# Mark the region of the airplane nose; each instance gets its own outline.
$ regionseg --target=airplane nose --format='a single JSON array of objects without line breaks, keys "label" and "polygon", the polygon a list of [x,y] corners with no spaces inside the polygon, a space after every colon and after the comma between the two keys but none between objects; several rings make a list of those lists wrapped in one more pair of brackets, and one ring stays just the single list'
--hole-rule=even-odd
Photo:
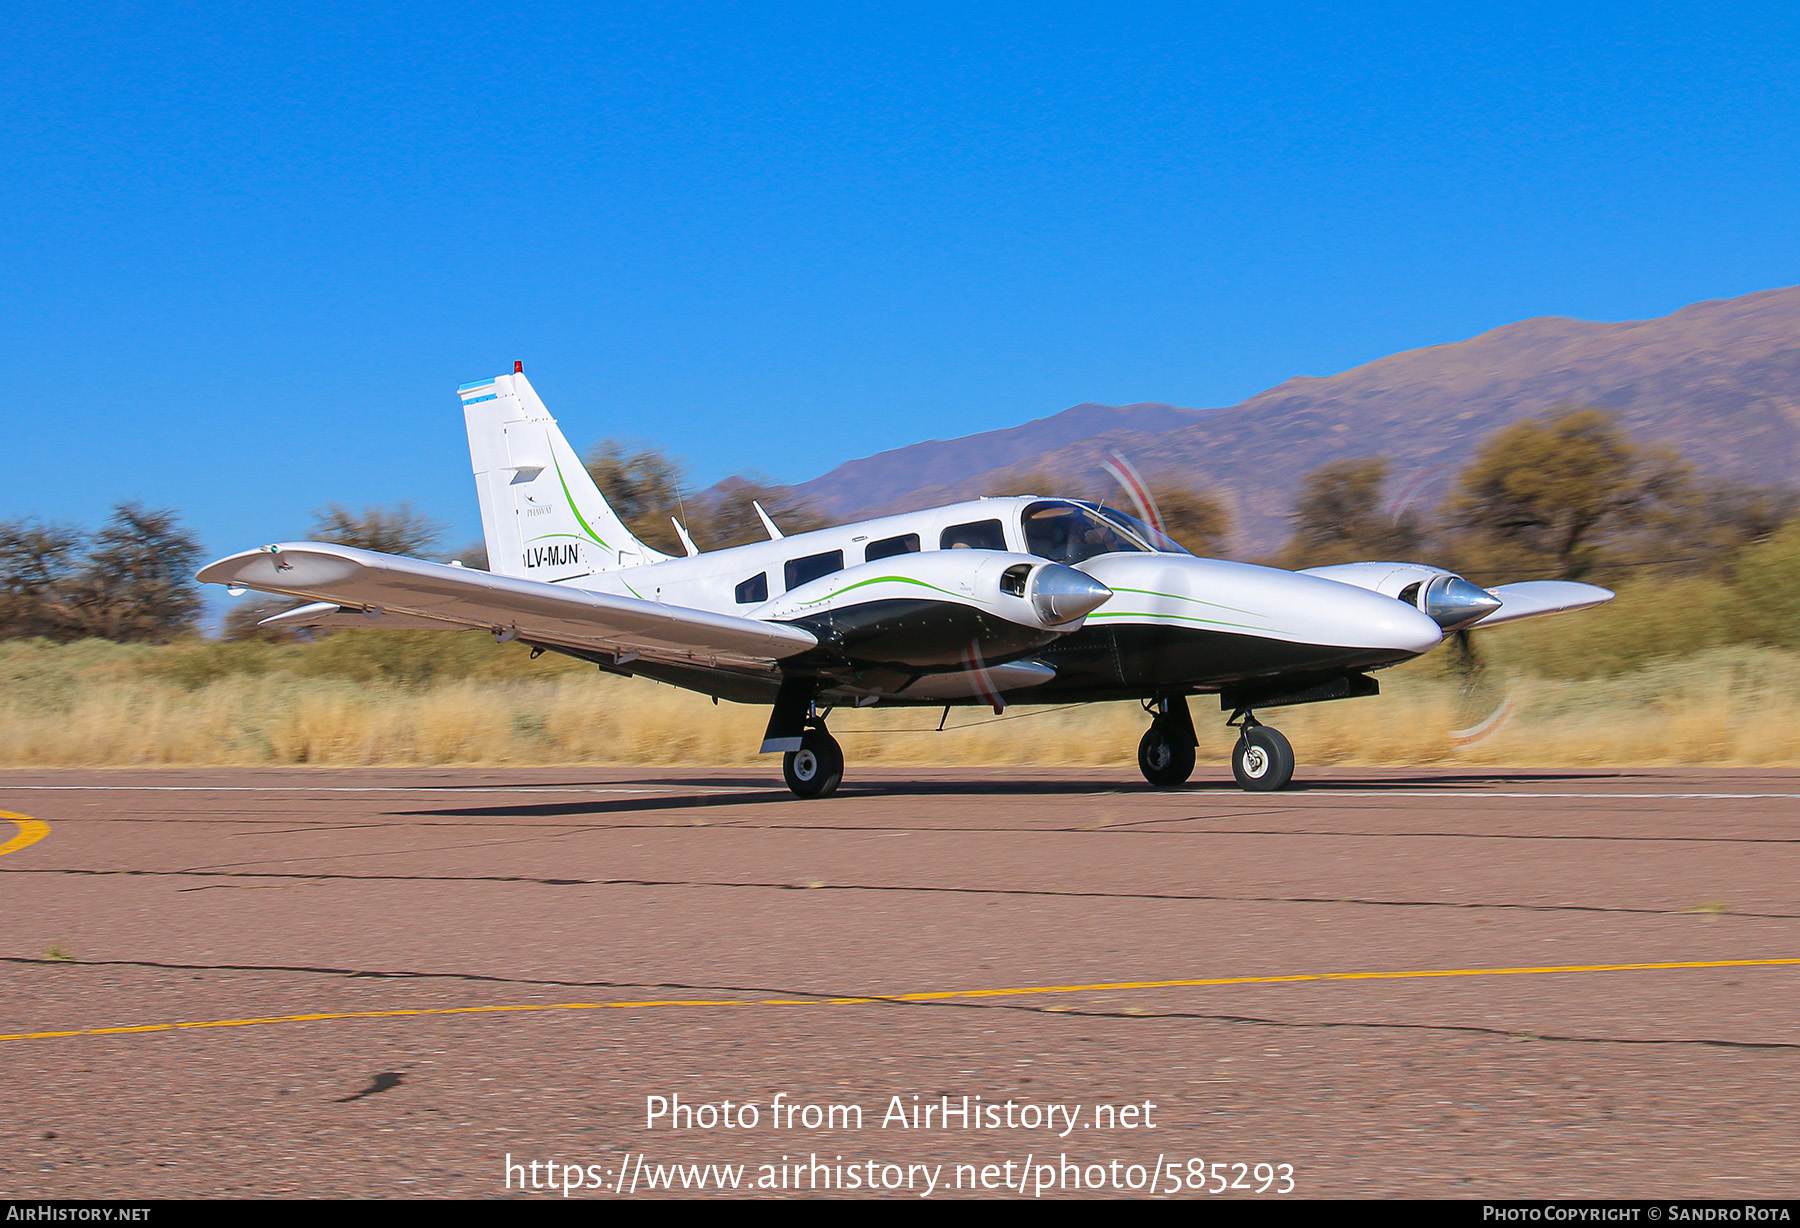
[{"label": "airplane nose", "polygon": [[1051,563],[1038,568],[1033,577],[1031,596],[1032,605],[1045,624],[1054,626],[1082,618],[1114,595],[1110,588],[1082,572],[1066,565]]},{"label": "airplane nose", "polygon": [[1502,602],[1487,591],[1458,576],[1439,576],[1426,587],[1421,604],[1423,610],[1444,632],[1470,626],[1500,607]]}]

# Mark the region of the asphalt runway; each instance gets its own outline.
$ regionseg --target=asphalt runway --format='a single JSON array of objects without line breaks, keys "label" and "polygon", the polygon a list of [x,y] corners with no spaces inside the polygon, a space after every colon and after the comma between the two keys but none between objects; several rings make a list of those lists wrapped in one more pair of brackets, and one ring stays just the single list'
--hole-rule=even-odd
[{"label": "asphalt runway", "polygon": [[[1122,770],[856,770],[833,800],[793,801],[769,771],[418,769],[0,772],[0,1196],[32,1198],[330,1195],[562,1197],[545,1179],[638,1198],[698,1179],[688,1193],[751,1192],[955,1194],[1279,1193],[1319,1196],[1791,1197],[1800,1159],[1800,771],[1310,771],[1295,792],[1255,796],[1218,783],[1156,793]],[[654,1097],[690,1116],[648,1121]]]}]

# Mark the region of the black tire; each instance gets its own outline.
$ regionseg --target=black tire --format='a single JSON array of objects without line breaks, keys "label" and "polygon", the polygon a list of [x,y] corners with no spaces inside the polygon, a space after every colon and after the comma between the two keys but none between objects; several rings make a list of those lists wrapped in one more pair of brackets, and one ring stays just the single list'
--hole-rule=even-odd
[{"label": "black tire", "polygon": [[1232,764],[1235,778],[1243,789],[1253,791],[1275,791],[1285,788],[1291,780],[1295,766],[1295,758],[1290,743],[1279,731],[1271,727],[1258,725],[1244,729],[1233,751]]},{"label": "black tire", "polygon": [[1138,747],[1138,763],[1141,773],[1150,785],[1165,788],[1179,786],[1189,779],[1195,766],[1196,751],[1194,746],[1179,738],[1171,738],[1160,722],[1154,722],[1143,736]]},{"label": "black tire", "polygon": [[825,729],[810,729],[803,734],[801,748],[797,751],[786,752],[783,757],[783,772],[788,787],[797,797],[809,799],[826,797],[835,792],[841,781],[845,761],[840,746]]}]

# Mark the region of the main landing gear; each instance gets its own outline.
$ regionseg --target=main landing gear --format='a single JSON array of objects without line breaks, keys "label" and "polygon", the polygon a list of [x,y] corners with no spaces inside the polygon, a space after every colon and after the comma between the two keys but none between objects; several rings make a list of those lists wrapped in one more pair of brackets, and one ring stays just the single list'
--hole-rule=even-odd
[{"label": "main landing gear", "polygon": [[1152,723],[1139,742],[1138,755],[1139,769],[1148,783],[1162,788],[1174,787],[1187,782],[1195,766],[1197,741],[1185,697],[1180,695],[1148,701],[1144,706],[1152,715]]},{"label": "main landing gear", "polygon": [[802,676],[784,677],[774,701],[762,746],[763,753],[783,752],[783,775],[792,794],[803,799],[828,797],[838,789],[844,770],[844,757],[839,743],[829,734],[824,721],[830,710],[815,703],[819,681]]},{"label": "main landing gear", "polygon": [[[1138,747],[1139,769],[1148,783],[1159,788],[1172,788],[1187,782],[1195,766],[1197,740],[1185,696],[1159,697],[1143,705],[1153,718]],[[1241,788],[1252,791],[1275,791],[1290,784],[1296,762],[1290,743],[1278,730],[1261,724],[1248,709],[1239,709],[1226,724],[1239,729],[1239,737],[1232,754],[1233,774]]]},{"label": "main landing gear", "polygon": [[829,734],[821,719],[802,733],[799,749],[785,752],[783,758],[783,772],[788,787],[797,797],[808,799],[826,797],[835,792],[841,781],[844,768],[844,757],[839,743]]},{"label": "main landing gear", "polygon": [[1175,785],[1183,785],[1193,773],[1193,716],[1188,714],[1188,696],[1176,695],[1167,699],[1150,700],[1144,709],[1150,713],[1150,725],[1138,743],[1138,771],[1158,789],[1174,789]]}]

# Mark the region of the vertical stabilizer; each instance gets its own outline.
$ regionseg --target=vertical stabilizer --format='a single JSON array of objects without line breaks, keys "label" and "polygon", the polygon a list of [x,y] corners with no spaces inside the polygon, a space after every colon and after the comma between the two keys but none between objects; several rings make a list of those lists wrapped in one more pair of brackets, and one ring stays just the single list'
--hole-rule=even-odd
[{"label": "vertical stabilizer", "polygon": [[548,581],[579,581],[581,577],[669,558],[636,539],[613,512],[520,369],[513,373],[461,386],[457,392],[463,404],[490,568],[494,573]]}]

